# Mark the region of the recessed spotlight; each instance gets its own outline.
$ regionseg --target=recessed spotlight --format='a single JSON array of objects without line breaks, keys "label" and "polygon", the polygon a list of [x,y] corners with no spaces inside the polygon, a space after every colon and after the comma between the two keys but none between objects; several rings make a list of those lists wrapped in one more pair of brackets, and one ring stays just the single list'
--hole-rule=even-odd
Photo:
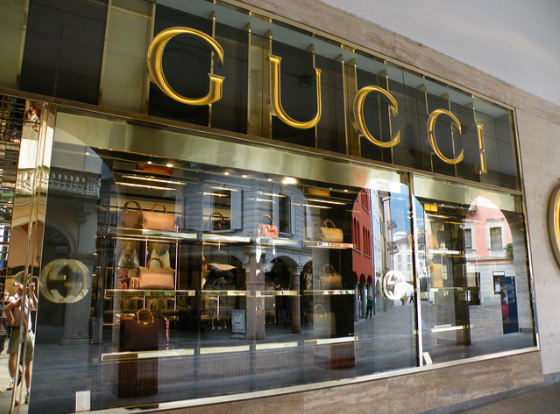
[{"label": "recessed spotlight", "polygon": [[286,177],[282,180],[282,184],[286,184],[287,185],[292,184],[296,184],[298,183],[297,179],[296,179],[292,177]]}]

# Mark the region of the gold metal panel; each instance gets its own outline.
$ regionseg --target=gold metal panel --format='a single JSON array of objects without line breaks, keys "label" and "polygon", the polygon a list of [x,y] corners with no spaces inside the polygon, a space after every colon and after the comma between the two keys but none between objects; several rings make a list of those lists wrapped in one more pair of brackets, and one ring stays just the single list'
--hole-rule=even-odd
[{"label": "gold metal panel", "polygon": [[268,104],[269,95],[268,90],[265,86],[269,81],[269,71],[265,70],[267,57],[270,50],[270,33],[268,33],[268,37],[264,38],[252,33],[251,27],[247,25],[248,39],[248,123],[247,128],[248,134],[267,138],[271,138],[271,117],[269,113]]},{"label": "gold metal panel", "polygon": [[346,135],[347,151],[349,155],[356,156],[361,156],[360,134],[353,124],[353,116],[352,107],[349,103],[354,101],[358,90],[357,83],[357,69],[356,62],[353,60],[345,64],[345,61],[341,61],[343,74],[344,90],[345,115],[346,121]]},{"label": "gold metal panel", "polygon": [[197,135],[128,124],[124,122],[66,113],[59,113],[57,119],[56,141],[77,145],[103,148],[145,154],[151,154],[155,156],[246,170],[250,159],[251,170],[259,172],[329,182],[336,184],[361,187],[369,186],[385,191],[399,191],[400,177],[398,171],[379,169],[325,159],[315,155],[293,153],[275,147],[251,146],[241,143],[225,141]]},{"label": "gold metal panel", "polygon": [[451,202],[469,205],[478,197],[483,197],[487,199],[502,210],[520,212],[519,197],[507,193],[474,187],[467,184],[455,183],[435,179],[420,175],[413,175],[414,187],[414,192],[417,197],[428,198],[438,200],[442,202]]}]

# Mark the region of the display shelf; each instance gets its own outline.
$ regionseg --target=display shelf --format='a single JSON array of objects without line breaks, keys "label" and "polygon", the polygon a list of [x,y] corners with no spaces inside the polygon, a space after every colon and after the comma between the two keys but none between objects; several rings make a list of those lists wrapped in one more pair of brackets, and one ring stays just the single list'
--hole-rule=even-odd
[{"label": "display shelf", "polygon": [[222,234],[205,233],[201,235],[202,242],[218,242],[226,244],[235,243],[244,244],[251,243],[252,240],[251,237],[239,236],[230,236]]},{"label": "display shelf", "polygon": [[318,296],[325,295],[323,296],[345,295],[353,295],[356,293],[355,290],[351,289],[331,289],[329,290],[305,290],[303,291],[303,295],[308,296]]},{"label": "display shelf", "polygon": [[312,248],[335,249],[352,249],[355,247],[354,244],[350,243],[338,243],[334,242],[314,241],[308,240],[304,242],[304,246],[307,247]]},{"label": "display shelf", "polygon": [[181,232],[163,231],[143,229],[139,229],[120,227],[108,227],[108,235],[115,239],[144,241],[148,239],[175,242],[180,240],[193,241],[198,241],[200,238],[198,233],[194,232]]},{"label": "display shelf", "polygon": [[132,289],[105,289],[105,298],[112,298],[119,297],[130,298],[139,297],[162,298],[168,298],[181,297],[196,296],[196,290],[154,290]]},{"label": "display shelf", "polygon": [[270,246],[280,246],[297,247],[301,247],[301,241],[287,238],[275,238],[259,237],[255,237],[255,243],[258,244]]}]

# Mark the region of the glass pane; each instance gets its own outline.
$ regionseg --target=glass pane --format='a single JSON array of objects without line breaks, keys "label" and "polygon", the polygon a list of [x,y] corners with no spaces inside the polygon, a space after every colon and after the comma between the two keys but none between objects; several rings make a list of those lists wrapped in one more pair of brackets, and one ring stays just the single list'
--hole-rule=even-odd
[{"label": "glass pane", "polygon": [[535,342],[523,218],[519,210],[520,198],[512,195],[499,195],[490,191],[471,189],[465,192],[465,186],[423,178],[414,181],[417,192],[417,217],[419,224],[420,253],[426,260],[419,260],[419,272],[421,279],[421,308],[423,351],[427,361],[441,362],[534,346]]},{"label": "glass pane", "polygon": [[99,90],[107,11],[106,1],[91,2],[84,0],[34,0],[30,2],[21,74],[20,89],[27,91],[93,104],[98,104]]},{"label": "glass pane", "polygon": [[[269,149],[264,154],[288,165],[315,165],[290,176],[270,172],[143,154],[139,151],[107,150],[80,140],[86,130],[96,136],[104,135],[100,126],[108,122],[123,132],[127,124],[60,113],[55,138],[47,213],[43,277],[47,278],[41,289],[34,375],[34,409],[44,408],[48,413],[69,412],[78,391],[90,390],[93,409],[208,397],[314,383],[417,366],[410,213],[407,176]],[[54,367],[40,349],[72,345],[75,358],[59,360]],[[166,131],[134,126],[131,134],[140,141],[163,132],[160,142],[165,148]],[[83,383],[65,373],[83,369]],[[261,149],[242,146],[254,160]],[[61,376],[55,385],[46,380],[54,375]],[[199,143],[206,153],[210,141]],[[400,271],[395,268],[397,261],[404,265]]]}]

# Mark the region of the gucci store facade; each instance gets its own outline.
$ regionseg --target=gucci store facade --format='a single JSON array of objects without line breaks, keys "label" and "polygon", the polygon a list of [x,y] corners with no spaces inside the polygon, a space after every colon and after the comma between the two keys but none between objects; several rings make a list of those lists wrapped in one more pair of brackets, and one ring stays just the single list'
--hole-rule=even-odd
[{"label": "gucci store facade", "polygon": [[[209,405],[222,404],[225,411],[287,412],[395,411],[424,412],[543,383],[546,373],[541,364],[525,185],[522,168],[517,106],[491,87],[461,86],[461,76],[437,72],[438,64],[414,65],[391,51],[383,30],[319,3],[302,6],[280,1],[276,15],[248,3],[163,0],[56,1],[34,0],[0,5],[7,56],[2,62],[2,142],[6,148],[20,147],[15,190],[3,193],[5,268],[1,283],[13,294],[13,282],[35,283],[39,303],[32,315],[35,340],[29,403],[24,405],[25,381],[1,396],[16,412],[43,413],[207,410]],[[379,44],[343,32],[341,23],[351,21],[379,34]],[[341,33],[326,33],[312,23],[313,10],[321,11]]]}]

